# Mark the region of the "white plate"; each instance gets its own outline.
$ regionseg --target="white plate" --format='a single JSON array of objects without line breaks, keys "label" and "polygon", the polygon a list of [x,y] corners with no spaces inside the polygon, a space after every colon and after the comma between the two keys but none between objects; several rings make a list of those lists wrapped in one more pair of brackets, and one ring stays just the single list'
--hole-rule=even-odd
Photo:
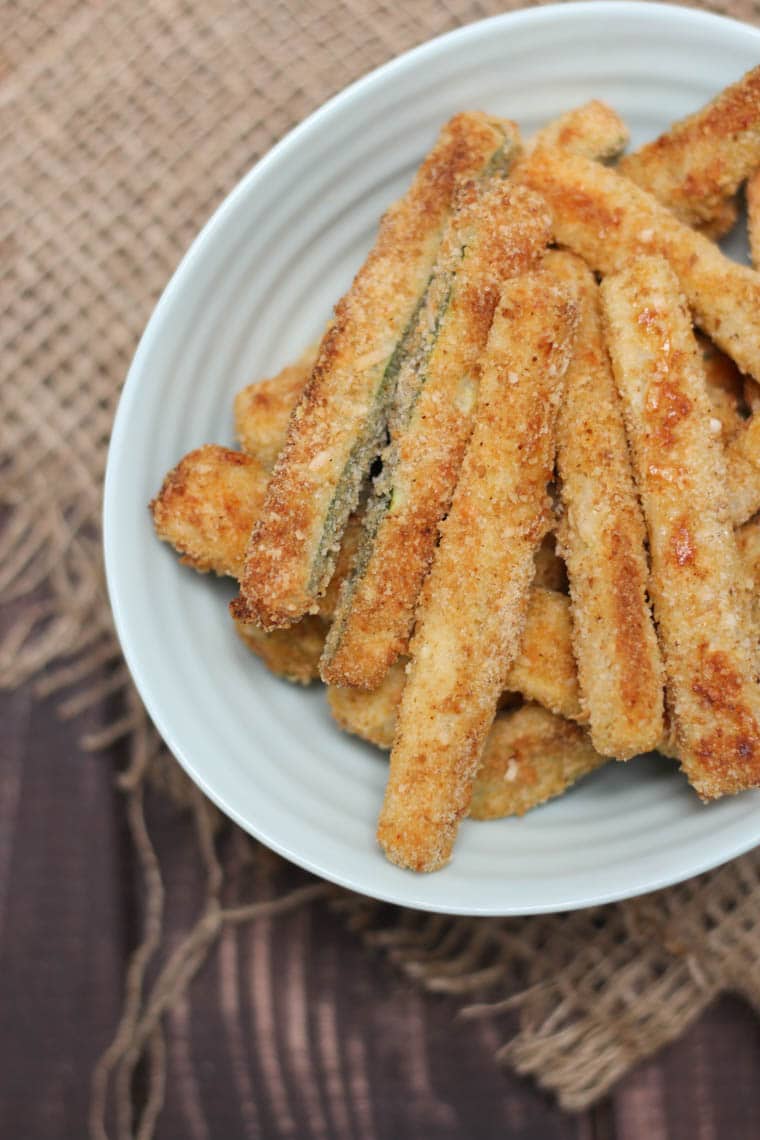
[{"label": "white plate", "polygon": [[374,828],[386,774],[386,758],[333,727],[320,686],[305,692],[269,675],[238,641],[224,610],[233,588],[186,570],[153,535],[146,505],[166,472],[185,452],[205,441],[232,442],[232,396],[253,377],[269,375],[314,339],[367,251],[381,210],[402,192],[442,123],[457,110],[478,108],[515,118],[527,135],[550,118],[593,96],[609,101],[628,121],[636,144],[696,107],[760,60],[760,31],[703,13],[661,5],[595,2],[529,9],[466,27],[399,58],[347,89],[294,130],[244,178],[199,235],[163,295],[140,344],[123,393],[110,448],[105,497],[105,553],[112,607],[126,658],[150,714],[171,750],[213,802],[263,842],[309,870],[366,894],[418,908],[466,914],[521,914],[574,908],[650,891],[716,865],[760,843],[760,795],[746,795],[703,807],[669,762],[654,757],[606,767],[561,799],[518,820],[463,824],[452,864],[442,872],[422,877],[387,864],[374,843]]}]

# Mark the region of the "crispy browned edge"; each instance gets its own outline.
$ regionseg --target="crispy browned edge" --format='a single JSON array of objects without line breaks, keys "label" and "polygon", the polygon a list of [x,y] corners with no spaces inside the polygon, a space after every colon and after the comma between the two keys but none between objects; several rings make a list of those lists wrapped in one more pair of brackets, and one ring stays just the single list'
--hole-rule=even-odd
[{"label": "crispy browned edge", "polygon": [[736,193],[740,185],[760,164],[760,66],[746,73],[737,83],[724,89],[710,102],[692,115],[675,123],[659,137],[621,160],[619,168],[626,176],[653,194],[687,224],[712,225],[716,237],[715,222],[720,223],[719,234],[731,219],[725,213],[726,204]]},{"label": "crispy browned edge", "polygon": [[622,410],[604,341],[596,280],[584,262],[566,251],[548,254],[544,264],[562,282],[571,282],[578,298],[579,322],[557,424],[557,466],[563,511],[558,533],[559,547],[568,571],[572,616],[572,634],[582,705],[588,714],[591,739],[597,752],[625,760],[656,747],[663,734],[663,668],[648,599],[648,565],[645,547],[646,531],[631,467]]},{"label": "crispy browned edge", "polygon": [[748,229],[748,238],[752,263],[756,270],[760,268],[760,165],[750,176],[747,181],[746,188],[747,221]]},{"label": "crispy browned edge", "polygon": [[473,787],[469,816],[477,820],[497,819],[512,815],[520,816],[550,799],[561,795],[580,778],[608,762],[608,758],[599,754],[594,748],[586,730],[536,705],[526,705],[521,708],[497,716],[490,730]]},{"label": "crispy browned edge", "polygon": [[209,572],[238,578],[242,570],[247,537],[263,502],[268,476],[258,460],[241,452],[209,444],[191,451],[166,475],[158,493],[149,506],[158,537],[172,545],[181,556],[182,562],[201,572]]},{"label": "crispy browned edge", "polygon": [[538,146],[557,146],[599,161],[614,159],[621,154],[629,141],[629,132],[625,123],[611,107],[602,101],[594,99],[568,111],[543,127],[527,145],[528,150]]},{"label": "crispy browned edge", "polygon": [[715,434],[709,430],[710,406],[701,375],[700,356],[677,280],[664,258],[636,258],[622,273],[604,280],[602,290],[608,340],[616,381],[623,400],[629,437],[648,528],[652,564],[651,587],[667,678],[667,690],[682,767],[700,796],[707,799],[753,787],[760,783],[760,689],[757,682],[757,648],[746,585],[727,511],[724,461]]},{"label": "crispy browned edge", "polygon": [[256,457],[267,470],[271,470],[284,442],[290,416],[298,402],[316,359],[318,346],[314,345],[307,349],[297,361],[284,367],[274,376],[248,385],[236,394],[234,402],[234,414],[236,434],[241,447],[245,452]]}]

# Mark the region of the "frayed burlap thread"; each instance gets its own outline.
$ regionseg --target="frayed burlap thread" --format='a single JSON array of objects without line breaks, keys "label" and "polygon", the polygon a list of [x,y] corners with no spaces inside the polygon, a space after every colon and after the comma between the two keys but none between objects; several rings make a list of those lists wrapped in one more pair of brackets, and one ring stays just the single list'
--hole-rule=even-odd
[{"label": "frayed burlap thread", "polygon": [[[0,249],[3,258],[0,411],[0,590],[4,604],[0,659],[0,683],[9,687],[33,680],[40,695],[58,694],[61,715],[73,719],[95,706],[115,711],[82,744],[96,750],[124,741],[129,761],[119,778],[143,887],[142,938],[128,969],[122,1018],[93,1076],[91,1135],[150,1140],[162,1105],[166,1076],[165,1014],[181,999],[226,926],[268,918],[311,904],[331,905],[372,952],[385,954],[420,987],[457,999],[463,1019],[488,1017],[502,1032],[498,1059],[535,1078],[570,1110],[588,1107],[634,1064],[677,1036],[719,992],[733,989],[760,1011],[760,858],[757,854],[648,898],[569,915],[521,919],[458,919],[399,910],[314,882],[284,896],[231,899],[217,848],[228,825],[191,784],[161,745],[131,685],[113,633],[102,572],[99,519],[106,449],[118,393],[141,331],[161,290],[198,228],[241,176],[284,132],[347,82],[411,46],[469,21],[521,5],[493,0],[424,0],[404,6],[377,0],[279,0],[152,0],[139,4],[97,4],[87,0],[3,0],[3,41],[0,50]],[[146,780],[168,795],[193,829],[207,890],[195,922],[169,951],[165,944],[162,871],[144,816]],[[702,5],[747,20],[760,20],[760,5],[748,0]],[[277,859],[237,833],[252,863]],[[144,1096],[136,1103],[133,1076],[142,1061]]]}]

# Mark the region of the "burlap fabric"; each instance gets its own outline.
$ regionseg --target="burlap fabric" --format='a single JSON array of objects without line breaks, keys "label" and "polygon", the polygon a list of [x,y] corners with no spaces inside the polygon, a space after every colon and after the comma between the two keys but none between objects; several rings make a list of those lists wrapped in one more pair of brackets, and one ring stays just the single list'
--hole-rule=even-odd
[{"label": "burlap fabric", "polygon": [[[93,749],[125,737],[132,760],[120,777],[130,825],[145,877],[144,941],[129,967],[123,1020],[94,1077],[93,1134],[105,1136],[104,1107],[113,1094],[120,1136],[150,1136],[161,1103],[163,1079],[162,1015],[190,981],[226,923],[238,923],[322,898],[341,909],[363,938],[383,949],[423,987],[461,994],[464,1015],[502,1019],[504,1044],[498,1056],[553,1091],[568,1110],[588,1106],[634,1063],[672,1039],[721,991],[734,989],[760,1010],[760,854],[749,855],[712,874],[638,901],[562,916],[515,920],[448,919],[386,908],[315,882],[281,900],[221,906],[225,874],[215,853],[214,830],[220,822],[160,746],[130,685],[113,634],[101,571],[99,519],[106,446],[118,393],[133,350],[157,296],[199,226],[250,165],[284,132],[340,87],[370,68],[434,34],[520,4],[495,0],[424,0],[403,6],[376,0],[249,0],[166,0],[97,4],[88,0],[4,0],[0,65],[3,209],[2,228],[2,496],[5,518],[0,547],[0,587],[7,605],[0,654],[0,680],[10,687],[44,672],[40,692],[59,691],[64,717],[106,700],[115,711],[107,731],[83,742]],[[209,885],[206,906],[197,925],[168,957],[162,953],[162,884],[141,804],[146,775],[191,809]],[[132,1119],[131,1076],[141,1056],[147,1056],[147,1099],[139,1122]],[[760,4],[729,0],[708,6],[748,20],[760,18]],[[251,843],[252,858],[271,858]],[[15,618],[14,599],[26,599]]]}]

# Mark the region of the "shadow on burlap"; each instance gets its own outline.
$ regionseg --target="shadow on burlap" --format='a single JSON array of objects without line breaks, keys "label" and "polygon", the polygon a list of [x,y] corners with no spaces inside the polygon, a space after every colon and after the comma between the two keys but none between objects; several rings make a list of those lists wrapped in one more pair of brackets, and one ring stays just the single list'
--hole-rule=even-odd
[{"label": "shadow on burlap", "polygon": [[[7,604],[26,599],[0,647],[0,682],[11,687],[46,670],[38,691],[60,693],[62,715],[72,717],[98,702],[117,700],[122,713],[106,730],[83,741],[92,750],[126,737],[132,761],[119,779],[145,883],[144,939],[128,970],[123,1020],[93,1079],[92,1132],[103,1137],[113,1110],[119,1136],[150,1136],[161,1105],[166,1062],[161,1018],[195,975],[224,927],[322,900],[337,909],[360,935],[428,990],[459,995],[463,1016],[503,1019],[503,1046],[497,1056],[554,1092],[566,1109],[591,1105],[632,1065],[678,1035],[719,992],[733,989],[760,1009],[760,857],[751,854],[706,876],[639,900],[565,915],[518,919],[451,919],[387,907],[316,882],[282,898],[222,906],[223,873],[213,839],[221,821],[161,747],[130,684],[114,638],[101,570],[99,519],[106,446],[119,389],[142,328],[163,285],[202,222],[247,169],[276,139],[335,91],[365,71],[431,35],[518,4],[453,0],[399,6],[379,0],[332,0],[237,3],[221,0],[159,0],[139,5],[94,5],[83,0],[50,0],[43,6],[5,0],[1,65],[3,183],[7,196],[1,236],[4,266],[2,358],[8,370],[0,391],[3,431],[2,503],[7,517],[0,541],[0,589]],[[143,812],[143,788],[147,777],[191,811],[208,886],[203,916],[170,955],[162,945],[162,880]],[[133,1120],[132,1073],[145,1058],[147,1096],[139,1120]],[[758,19],[758,4],[738,1],[708,6],[747,19]]]}]

